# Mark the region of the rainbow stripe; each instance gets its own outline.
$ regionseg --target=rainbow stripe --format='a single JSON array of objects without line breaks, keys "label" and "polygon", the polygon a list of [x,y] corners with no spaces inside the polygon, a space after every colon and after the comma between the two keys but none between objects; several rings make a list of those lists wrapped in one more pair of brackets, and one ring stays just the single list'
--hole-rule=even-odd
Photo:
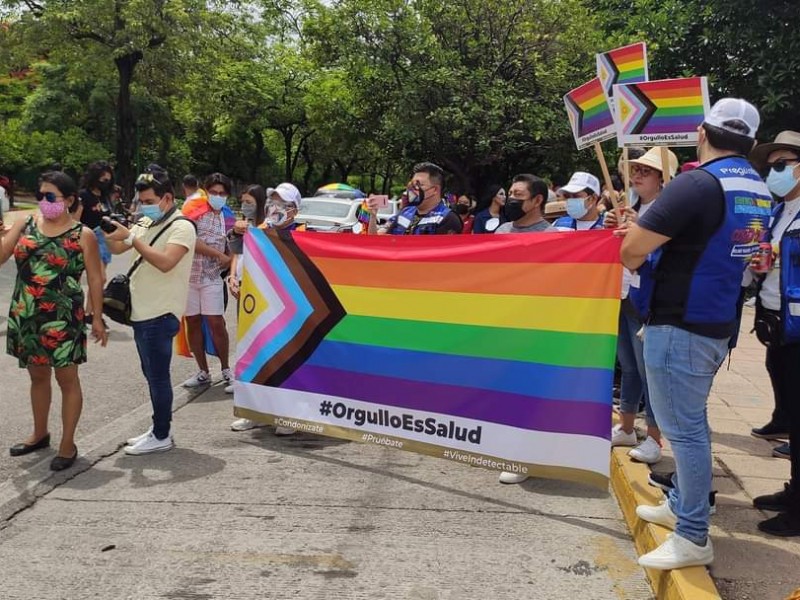
[{"label": "rainbow stripe", "polygon": [[[537,434],[569,440],[582,439],[605,448],[610,433],[610,406],[620,289],[619,241],[606,232],[508,236],[417,236],[406,238],[295,233],[291,235],[251,230],[247,235],[236,372],[240,382],[281,388],[281,397],[299,405],[313,398],[345,399],[393,411],[444,415],[459,422],[480,422],[487,428],[529,432],[534,446]],[[607,475],[607,460],[598,467],[596,457],[573,456],[570,471]],[[333,425],[346,425],[321,417],[314,406],[302,417]],[[503,446],[500,434],[481,449]],[[537,462],[518,456],[512,459],[534,466]],[[431,443],[446,446],[445,441],[434,438]],[[267,386],[263,402],[270,402]]]},{"label": "rainbow stripe", "polygon": [[618,84],[625,84],[643,82],[648,81],[648,66],[646,45],[643,41],[603,53],[597,54],[597,67],[598,77],[608,98],[613,97],[613,85]]},{"label": "rainbow stripe", "polygon": [[581,114],[578,127],[578,136],[585,136],[599,130],[613,125],[613,117],[599,80],[595,78],[568,93],[565,98],[572,102]]}]

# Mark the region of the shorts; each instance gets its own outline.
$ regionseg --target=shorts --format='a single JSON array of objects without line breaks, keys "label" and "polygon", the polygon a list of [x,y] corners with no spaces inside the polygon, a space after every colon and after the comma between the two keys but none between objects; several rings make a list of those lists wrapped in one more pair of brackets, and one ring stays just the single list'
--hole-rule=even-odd
[{"label": "shorts", "polygon": [[206,282],[198,284],[194,283],[190,283],[189,288],[185,316],[189,317],[200,315],[209,316],[224,315],[224,283],[222,279],[217,279],[216,281]]},{"label": "shorts", "polygon": [[98,226],[93,230],[97,239],[100,257],[102,264],[107,265],[112,261],[112,255],[109,249],[106,238],[101,228]]}]

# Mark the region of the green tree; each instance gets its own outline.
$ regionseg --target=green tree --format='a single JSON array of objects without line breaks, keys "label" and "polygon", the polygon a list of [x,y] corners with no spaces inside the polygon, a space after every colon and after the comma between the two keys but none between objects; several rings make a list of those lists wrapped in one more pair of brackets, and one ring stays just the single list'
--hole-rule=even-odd
[{"label": "green tree", "polygon": [[10,29],[15,32],[15,39],[23,42],[32,55],[47,55],[51,61],[100,72],[112,64],[117,76],[117,90],[115,102],[115,153],[118,177],[126,188],[131,189],[133,181],[133,161],[136,143],[136,127],[132,98],[132,88],[137,67],[152,53],[157,51],[177,53],[182,41],[189,40],[194,26],[205,13],[205,3],[198,0],[57,0],[7,0],[7,4],[18,11],[18,17]]}]

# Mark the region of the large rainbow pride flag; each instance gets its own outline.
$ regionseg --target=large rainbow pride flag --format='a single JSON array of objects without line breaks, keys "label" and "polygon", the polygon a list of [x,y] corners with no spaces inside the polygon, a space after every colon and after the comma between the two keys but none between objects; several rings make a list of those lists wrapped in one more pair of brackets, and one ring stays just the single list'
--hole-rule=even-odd
[{"label": "large rainbow pride flag", "polygon": [[394,447],[495,469],[606,485],[609,472],[611,397],[621,281],[618,239],[603,231],[494,236],[362,236],[250,230],[245,239],[244,272],[240,302],[234,406],[236,415],[314,433]]}]

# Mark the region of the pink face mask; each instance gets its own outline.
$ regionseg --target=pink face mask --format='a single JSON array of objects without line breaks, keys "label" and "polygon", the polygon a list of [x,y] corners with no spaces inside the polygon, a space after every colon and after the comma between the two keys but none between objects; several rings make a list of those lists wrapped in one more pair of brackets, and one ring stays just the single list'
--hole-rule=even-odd
[{"label": "pink face mask", "polygon": [[46,200],[42,200],[39,204],[39,209],[45,219],[50,220],[56,220],[66,212],[66,204],[62,201],[50,202]]}]

